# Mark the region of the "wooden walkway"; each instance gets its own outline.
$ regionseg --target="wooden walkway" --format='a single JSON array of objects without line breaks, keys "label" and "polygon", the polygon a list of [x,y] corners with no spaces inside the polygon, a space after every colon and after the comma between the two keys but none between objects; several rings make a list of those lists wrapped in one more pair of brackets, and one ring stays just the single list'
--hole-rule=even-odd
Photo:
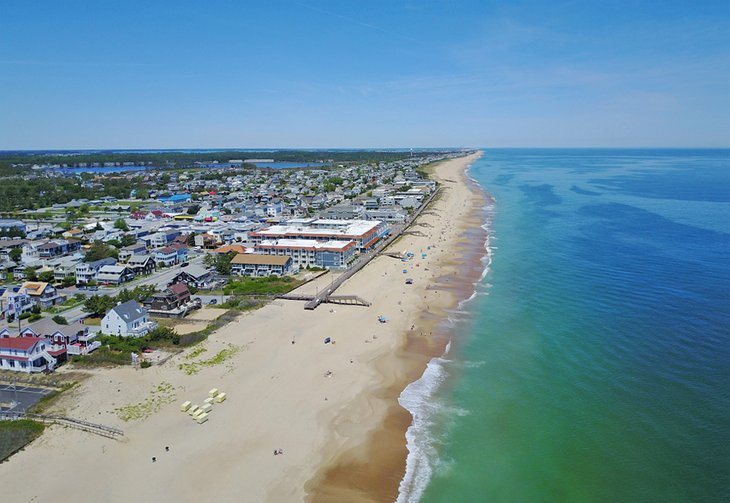
[{"label": "wooden walkway", "polygon": [[118,439],[124,436],[123,431],[116,428],[62,416],[54,416],[28,413],[7,411],[0,413],[0,420],[13,420],[28,419],[51,424],[58,424],[113,439]]}]

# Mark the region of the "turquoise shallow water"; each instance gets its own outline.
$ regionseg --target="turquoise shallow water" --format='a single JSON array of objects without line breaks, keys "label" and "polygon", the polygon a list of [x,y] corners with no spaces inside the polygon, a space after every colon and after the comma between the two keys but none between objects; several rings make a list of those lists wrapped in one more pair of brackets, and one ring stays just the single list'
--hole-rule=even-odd
[{"label": "turquoise shallow water", "polygon": [[648,150],[488,150],[469,172],[497,201],[489,210],[491,265],[474,298],[454,315],[454,337],[448,354],[431,362],[423,378],[409,387],[400,399],[416,416],[408,437],[411,454],[399,501],[590,502],[730,502],[730,151]]}]

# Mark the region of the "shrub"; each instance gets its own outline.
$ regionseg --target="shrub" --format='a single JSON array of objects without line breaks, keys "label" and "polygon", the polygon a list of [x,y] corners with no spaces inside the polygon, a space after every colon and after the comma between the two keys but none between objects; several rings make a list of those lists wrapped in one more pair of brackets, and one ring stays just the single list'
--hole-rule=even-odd
[{"label": "shrub", "polygon": [[141,368],[147,368],[151,367],[151,363],[148,361],[142,361],[140,365]]},{"label": "shrub", "polygon": [[63,316],[59,315],[56,315],[52,317],[52,320],[56,323],[60,325],[68,325],[68,323],[67,319]]}]

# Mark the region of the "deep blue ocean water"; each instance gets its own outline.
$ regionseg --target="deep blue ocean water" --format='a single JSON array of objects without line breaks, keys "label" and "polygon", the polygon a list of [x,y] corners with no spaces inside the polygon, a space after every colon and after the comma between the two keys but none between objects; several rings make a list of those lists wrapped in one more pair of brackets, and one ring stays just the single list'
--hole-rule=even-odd
[{"label": "deep blue ocean water", "polygon": [[496,201],[487,209],[491,256],[488,272],[478,286],[476,296],[453,315],[453,338],[448,354],[431,362],[423,378],[406,389],[400,401],[416,415],[408,437],[411,454],[399,501],[448,502],[730,502],[730,150],[489,150],[468,172]]}]

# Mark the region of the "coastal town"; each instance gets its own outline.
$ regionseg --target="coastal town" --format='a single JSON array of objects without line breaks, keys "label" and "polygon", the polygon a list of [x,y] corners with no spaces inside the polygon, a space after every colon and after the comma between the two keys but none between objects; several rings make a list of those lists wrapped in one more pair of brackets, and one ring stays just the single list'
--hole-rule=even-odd
[{"label": "coastal town", "polygon": [[[235,287],[252,278],[287,279],[291,289],[326,271],[341,275],[368,257],[391,235],[401,232],[414,213],[435,193],[436,183],[424,176],[423,167],[465,153],[449,152],[376,163],[340,165],[333,168],[261,169],[241,160],[177,171],[124,171],[131,163],[81,163],[83,169],[98,164],[99,170],[89,177],[63,171],[68,165],[29,165],[33,176],[56,178],[76,177],[80,186],[100,191],[95,199],[77,198],[47,207],[15,211],[0,220],[0,371],[25,373],[52,372],[67,361],[91,356],[108,336],[156,339],[168,340],[176,332],[170,319],[182,319],[199,308],[237,308],[242,301]],[[125,199],[104,195],[104,180],[141,177],[148,189],[142,198],[132,189]],[[254,291],[258,304],[287,290],[267,290],[265,286]],[[152,342],[139,349],[152,351]],[[116,168],[121,171],[105,172],[104,168]]]}]

